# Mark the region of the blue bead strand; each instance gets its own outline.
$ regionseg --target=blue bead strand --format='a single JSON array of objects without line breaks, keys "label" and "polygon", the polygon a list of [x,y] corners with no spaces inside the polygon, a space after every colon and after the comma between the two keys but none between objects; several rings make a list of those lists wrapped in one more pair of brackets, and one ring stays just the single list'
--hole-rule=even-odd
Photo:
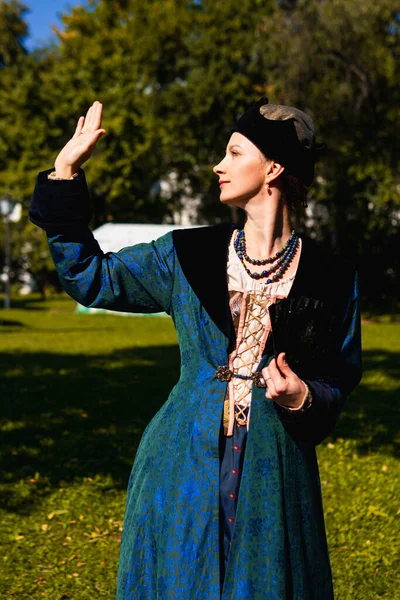
[{"label": "blue bead strand", "polygon": [[246,244],[244,230],[241,230],[238,235],[240,235],[240,241],[241,251],[247,263],[258,266],[269,264],[271,264],[286,253],[291,245],[295,237],[295,231],[293,230],[291,235],[281,250],[277,252],[274,256],[263,259],[253,259],[248,256],[246,249]]},{"label": "blue bead strand", "polygon": [[[256,280],[266,278],[275,273],[272,278],[267,279],[267,284],[275,282],[279,280],[288,267],[297,248],[299,238],[293,231],[291,236],[284,246],[281,251],[277,252],[274,257],[261,260],[250,259],[247,255],[244,230],[240,230],[238,233],[234,244],[235,250],[245,269],[249,276]],[[276,263],[268,270],[264,270],[260,273],[252,273],[246,266],[245,261],[255,265],[262,265]]]}]

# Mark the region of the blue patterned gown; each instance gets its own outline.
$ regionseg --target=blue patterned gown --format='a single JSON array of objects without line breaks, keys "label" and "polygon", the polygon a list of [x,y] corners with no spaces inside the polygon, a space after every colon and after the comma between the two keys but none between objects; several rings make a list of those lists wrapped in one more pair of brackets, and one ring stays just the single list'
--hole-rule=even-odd
[{"label": "blue patterned gown", "polygon": [[[279,412],[275,403],[265,400],[265,389],[254,387],[251,404],[251,422],[244,453],[234,530],[223,582],[220,567],[220,428],[226,383],[216,377],[217,366],[226,365],[232,342],[228,311],[226,276],[226,253],[232,229],[230,225],[169,233],[155,241],[104,254],[87,226],[90,217],[87,188],[82,170],[77,180],[64,182],[46,180],[48,171],[39,174],[30,210],[30,220],[47,230],[51,253],[63,286],[70,296],[85,306],[136,312],[166,311],[174,320],[182,359],[180,377],[167,400],[144,431],[129,478],[115,600],[332,600],[333,592],[315,447],[331,432],[346,397],[360,380],[360,339],[357,283],[353,271],[348,271],[335,328],[327,328],[326,307],[339,286],[338,279],[321,290],[323,275],[327,268],[325,261],[316,275],[313,253],[306,251],[307,238],[303,238],[303,250],[290,298],[270,315],[275,325],[273,345],[269,344],[259,366],[260,370],[283,343],[291,325],[302,333],[288,363],[306,380],[314,396],[311,410],[289,418]],[[329,341],[338,342],[337,367],[332,375],[313,372],[313,366],[324,353]],[[200,250],[208,246],[220,271],[206,265]],[[328,265],[329,274],[346,272],[342,262],[336,272],[333,262]],[[317,332],[324,328],[323,345]],[[333,359],[326,360],[320,368],[331,364]],[[307,363],[303,359],[305,354],[313,359]]]}]

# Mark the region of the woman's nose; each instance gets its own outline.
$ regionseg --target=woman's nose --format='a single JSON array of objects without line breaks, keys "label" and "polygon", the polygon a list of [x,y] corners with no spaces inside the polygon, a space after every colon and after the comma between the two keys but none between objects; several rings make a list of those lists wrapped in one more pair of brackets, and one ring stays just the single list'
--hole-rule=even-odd
[{"label": "woman's nose", "polygon": [[217,175],[218,175],[224,172],[223,166],[222,165],[223,161],[219,161],[221,162],[217,164],[217,165],[213,167],[213,172]]}]

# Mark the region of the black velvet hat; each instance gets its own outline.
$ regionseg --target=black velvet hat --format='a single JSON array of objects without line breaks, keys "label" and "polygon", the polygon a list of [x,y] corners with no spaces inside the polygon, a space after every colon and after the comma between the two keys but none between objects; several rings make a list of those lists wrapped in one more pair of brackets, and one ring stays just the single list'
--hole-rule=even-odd
[{"label": "black velvet hat", "polygon": [[314,178],[314,166],[318,153],[327,147],[323,144],[316,144],[314,123],[311,117],[302,111],[293,107],[282,105],[268,104],[268,98],[264,97],[255,103],[242,115],[238,119],[232,130],[240,133],[249,139],[262,151],[265,156],[278,162],[285,168],[286,172],[298,178],[309,188]]}]

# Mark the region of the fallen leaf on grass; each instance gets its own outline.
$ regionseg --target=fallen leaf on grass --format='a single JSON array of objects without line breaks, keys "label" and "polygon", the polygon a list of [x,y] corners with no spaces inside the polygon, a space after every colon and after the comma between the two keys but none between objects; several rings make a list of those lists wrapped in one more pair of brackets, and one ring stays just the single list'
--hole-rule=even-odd
[{"label": "fallen leaf on grass", "polygon": [[372,514],[378,516],[385,518],[388,518],[389,515],[379,510],[377,507],[370,505],[368,508],[367,516],[368,514],[368,516]]},{"label": "fallen leaf on grass", "polygon": [[53,519],[55,515],[58,515],[63,514],[69,512],[66,510],[57,510],[48,514],[47,519],[48,517],[48,521],[49,520]]},{"label": "fallen leaf on grass", "polygon": [[67,558],[68,561],[74,560],[72,559],[77,558],[75,557],[78,555],[74,554]]}]

